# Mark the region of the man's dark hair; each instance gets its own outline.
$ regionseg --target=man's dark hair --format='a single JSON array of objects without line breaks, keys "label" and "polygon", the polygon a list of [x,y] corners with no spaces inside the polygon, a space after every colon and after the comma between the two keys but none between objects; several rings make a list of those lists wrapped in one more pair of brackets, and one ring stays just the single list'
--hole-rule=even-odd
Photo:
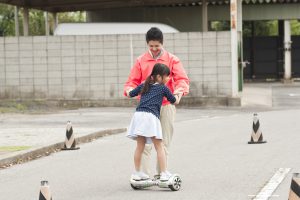
[{"label": "man's dark hair", "polygon": [[162,45],[163,43],[163,35],[162,31],[158,28],[157,27],[154,27],[150,28],[146,34],[146,41],[147,43],[152,40],[153,41],[159,41]]}]

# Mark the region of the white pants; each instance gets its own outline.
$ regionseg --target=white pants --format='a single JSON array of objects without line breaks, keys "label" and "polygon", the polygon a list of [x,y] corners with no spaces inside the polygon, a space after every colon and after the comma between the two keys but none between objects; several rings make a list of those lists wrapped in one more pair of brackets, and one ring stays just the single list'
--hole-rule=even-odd
[{"label": "white pants", "polygon": [[[163,146],[165,151],[166,157],[166,166],[168,169],[168,159],[169,149],[173,134],[174,118],[175,120],[176,109],[174,105],[169,104],[161,107],[160,120],[162,128],[163,142]],[[150,161],[152,146],[151,144],[146,144],[145,147],[142,157],[141,164],[141,168],[145,173],[150,174],[151,170],[150,169]],[[159,166],[157,162],[157,174],[161,173],[160,172]]]}]

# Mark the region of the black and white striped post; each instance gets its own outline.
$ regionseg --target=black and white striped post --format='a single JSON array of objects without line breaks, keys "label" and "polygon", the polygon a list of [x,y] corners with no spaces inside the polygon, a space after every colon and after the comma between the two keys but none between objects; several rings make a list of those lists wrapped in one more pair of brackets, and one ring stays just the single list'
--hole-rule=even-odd
[{"label": "black and white striped post", "polygon": [[260,127],[260,123],[258,118],[257,113],[254,113],[252,129],[251,140],[247,143],[250,144],[260,144],[265,143],[267,142],[263,140],[263,137],[262,132]]},{"label": "black and white striped post", "polygon": [[291,183],[289,196],[288,200],[300,200],[300,178],[299,173],[294,173],[292,179]]},{"label": "black and white striped post", "polygon": [[39,197],[39,200],[52,200],[52,194],[51,196],[50,188],[48,184],[48,181],[41,181],[41,185]]},{"label": "black and white striped post", "polygon": [[75,137],[73,131],[72,125],[70,121],[67,122],[66,133],[66,137],[64,145],[65,146],[61,149],[64,150],[76,150],[80,149],[80,147],[76,147],[76,142]]}]

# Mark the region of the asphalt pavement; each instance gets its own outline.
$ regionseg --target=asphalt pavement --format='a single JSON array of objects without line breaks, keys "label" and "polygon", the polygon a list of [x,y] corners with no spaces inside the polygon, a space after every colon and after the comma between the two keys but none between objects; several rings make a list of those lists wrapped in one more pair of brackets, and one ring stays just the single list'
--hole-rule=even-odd
[{"label": "asphalt pavement", "polygon": [[[291,177],[293,172],[299,172],[300,161],[296,158],[300,152],[299,146],[300,140],[299,134],[300,130],[299,118],[300,110],[296,109],[284,109],[272,110],[264,109],[214,108],[208,109],[195,108],[191,109],[178,109],[175,126],[175,134],[172,143],[169,170],[180,174],[183,181],[182,189],[177,192],[155,187],[144,190],[132,190],[129,184],[129,177],[133,170],[133,154],[135,143],[125,137],[125,133],[104,137],[87,144],[81,145],[80,150],[55,153],[46,157],[6,169],[0,170],[0,183],[1,193],[0,199],[38,199],[41,180],[48,180],[54,200],[93,200],[103,199],[107,200],[116,199],[180,199],[223,200],[243,200],[255,198],[267,184],[280,168],[290,169],[276,189],[274,185],[268,190],[273,190],[269,198],[263,197],[258,199],[287,199],[290,188]],[[257,111],[260,120],[262,132],[268,143],[251,145],[247,144],[250,139],[252,128],[253,113]],[[127,125],[134,110],[129,108],[124,110],[120,109],[114,113],[121,112],[124,120],[121,125]],[[93,115],[98,116],[101,109],[97,111],[91,109],[87,116]],[[152,155],[153,173],[155,169],[155,151]],[[87,114],[89,109],[84,109],[79,111]],[[100,121],[107,118],[96,118]],[[117,126],[116,122],[111,124]]]}]

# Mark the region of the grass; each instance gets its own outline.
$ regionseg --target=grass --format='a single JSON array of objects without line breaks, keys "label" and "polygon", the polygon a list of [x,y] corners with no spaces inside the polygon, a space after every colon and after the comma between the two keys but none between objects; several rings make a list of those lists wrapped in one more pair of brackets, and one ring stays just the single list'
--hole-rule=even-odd
[{"label": "grass", "polygon": [[26,111],[29,108],[24,104],[12,102],[9,102],[11,103],[7,103],[6,105],[0,105],[0,113],[6,113],[17,112],[17,113]]},{"label": "grass", "polygon": [[0,107],[0,113],[22,113],[26,111],[26,108],[21,105],[20,105],[16,107]]},{"label": "grass", "polygon": [[31,146],[0,146],[0,151],[12,152],[17,151],[25,150],[31,148]]},{"label": "grass", "polygon": [[3,113],[28,113],[32,114],[39,113],[43,113],[52,112],[56,110],[58,110],[62,109],[57,106],[50,103],[48,103],[44,101],[12,101],[8,100],[6,101],[2,100],[4,101],[0,101],[0,114]]}]

